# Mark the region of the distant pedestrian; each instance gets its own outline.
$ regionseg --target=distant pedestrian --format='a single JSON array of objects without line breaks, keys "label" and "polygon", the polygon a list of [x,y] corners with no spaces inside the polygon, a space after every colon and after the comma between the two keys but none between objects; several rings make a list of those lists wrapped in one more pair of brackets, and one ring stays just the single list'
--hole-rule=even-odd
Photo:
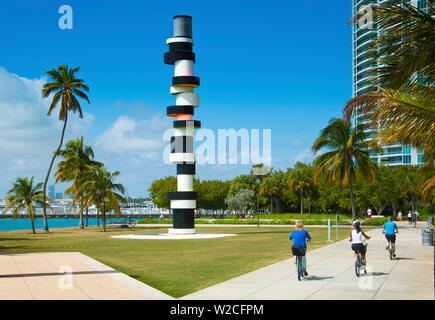
[{"label": "distant pedestrian", "polygon": [[408,221],[410,225],[412,222],[412,214],[410,210],[408,213]]},{"label": "distant pedestrian", "polygon": [[367,213],[368,219],[371,219],[372,212],[371,208],[368,208]]},{"label": "distant pedestrian", "polygon": [[416,212],[412,212],[411,215],[411,224],[417,225],[416,224],[417,216]]},{"label": "distant pedestrian", "polygon": [[398,214],[398,220],[401,221],[402,221],[402,215],[403,215],[401,211],[401,209]]}]

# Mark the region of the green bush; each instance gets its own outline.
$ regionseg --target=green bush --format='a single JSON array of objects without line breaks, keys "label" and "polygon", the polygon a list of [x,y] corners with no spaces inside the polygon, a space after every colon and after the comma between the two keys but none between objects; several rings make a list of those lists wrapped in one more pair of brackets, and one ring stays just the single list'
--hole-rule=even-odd
[{"label": "green bush", "polygon": [[157,218],[145,218],[137,222],[137,224],[172,224],[172,219],[163,219],[161,220]]},{"label": "green bush", "polygon": [[363,221],[362,220],[362,225],[369,226],[382,226],[384,223],[388,221],[388,218],[386,217],[379,218],[381,217],[377,218],[374,218]]}]

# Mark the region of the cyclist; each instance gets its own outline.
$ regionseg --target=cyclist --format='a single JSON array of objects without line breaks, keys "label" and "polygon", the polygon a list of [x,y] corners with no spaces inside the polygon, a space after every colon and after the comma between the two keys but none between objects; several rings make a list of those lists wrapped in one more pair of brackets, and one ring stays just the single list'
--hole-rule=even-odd
[{"label": "cyclist", "polygon": [[306,230],[304,230],[304,226],[301,222],[297,222],[295,225],[295,229],[291,234],[289,238],[289,240],[293,240],[292,251],[292,252],[295,258],[294,261],[295,265],[296,263],[296,256],[301,256],[301,260],[304,274],[305,276],[309,276],[306,270],[306,256],[305,258],[306,250],[306,240],[311,241],[311,237],[310,236]]},{"label": "cyclist", "polygon": [[384,223],[383,228],[383,232],[385,235],[386,240],[387,238],[387,245],[386,250],[390,249],[389,248],[389,243],[391,240],[392,246],[393,257],[396,257],[395,251],[396,233],[398,233],[398,229],[396,224],[391,220],[393,220],[392,216],[388,216],[388,221]]},{"label": "cyclist", "polygon": [[366,253],[366,248],[362,241],[362,237],[363,235],[366,239],[370,239],[371,237],[366,235],[361,229],[360,226],[360,222],[358,221],[354,221],[352,230],[350,232],[350,240],[348,240],[352,242],[351,250],[352,249],[355,253],[356,256],[356,251],[360,251],[362,260],[361,263],[366,265],[366,261],[365,257]]}]

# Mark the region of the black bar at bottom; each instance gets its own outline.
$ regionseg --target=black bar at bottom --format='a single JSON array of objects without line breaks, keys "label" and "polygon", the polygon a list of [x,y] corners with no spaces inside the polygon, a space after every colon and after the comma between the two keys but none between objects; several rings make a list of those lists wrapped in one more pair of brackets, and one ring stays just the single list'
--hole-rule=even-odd
[{"label": "black bar at bottom", "polygon": [[173,215],[173,228],[178,229],[193,229],[194,227],[194,210],[196,209],[172,209]]}]

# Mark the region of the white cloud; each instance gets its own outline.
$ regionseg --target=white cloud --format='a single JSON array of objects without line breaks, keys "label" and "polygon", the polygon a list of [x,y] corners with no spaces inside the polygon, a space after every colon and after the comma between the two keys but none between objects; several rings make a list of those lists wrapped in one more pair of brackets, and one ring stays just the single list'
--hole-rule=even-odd
[{"label": "white cloud", "polygon": [[296,162],[301,161],[299,162],[304,162],[308,163],[312,161],[314,157],[314,156],[311,149],[304,149],[293,158],[294,161]]},{"label": "white cloud", "polygon": [[[45,78],[31,80],[11,73],[0,67],[0,173],[1,178],[0,185],[0,198],[4,193],[16,177],[35,176],[36,181],[42,181],[45,176],[52,153],[58,146],[63,123],[59,120],[55,110],[50,117],[46,115],[51,98],[42,99],[41,93],[42,87],[46,80]],[[77,114],[69,117],[64,141],[78,136],[85,135],[88,129],[92,126],[93,116],[85,112],[84,119],[79,119]]]},{"label": "white cloud", "polygon": [[140,162],[140,159],[146,158],[151,159],[156,159],[156,156],[161,153],[163,148],[168,142],[163,141],[163,135],[164,131],[171,127],[171,121],[159,113],[153,113],[149,119],[141,120],[137,120],[127,116],[121,116],[104,132],[96,139],[96,147],[102,150],[120,154],[129,153],[135,156],[130,159],[135,162]]}]

